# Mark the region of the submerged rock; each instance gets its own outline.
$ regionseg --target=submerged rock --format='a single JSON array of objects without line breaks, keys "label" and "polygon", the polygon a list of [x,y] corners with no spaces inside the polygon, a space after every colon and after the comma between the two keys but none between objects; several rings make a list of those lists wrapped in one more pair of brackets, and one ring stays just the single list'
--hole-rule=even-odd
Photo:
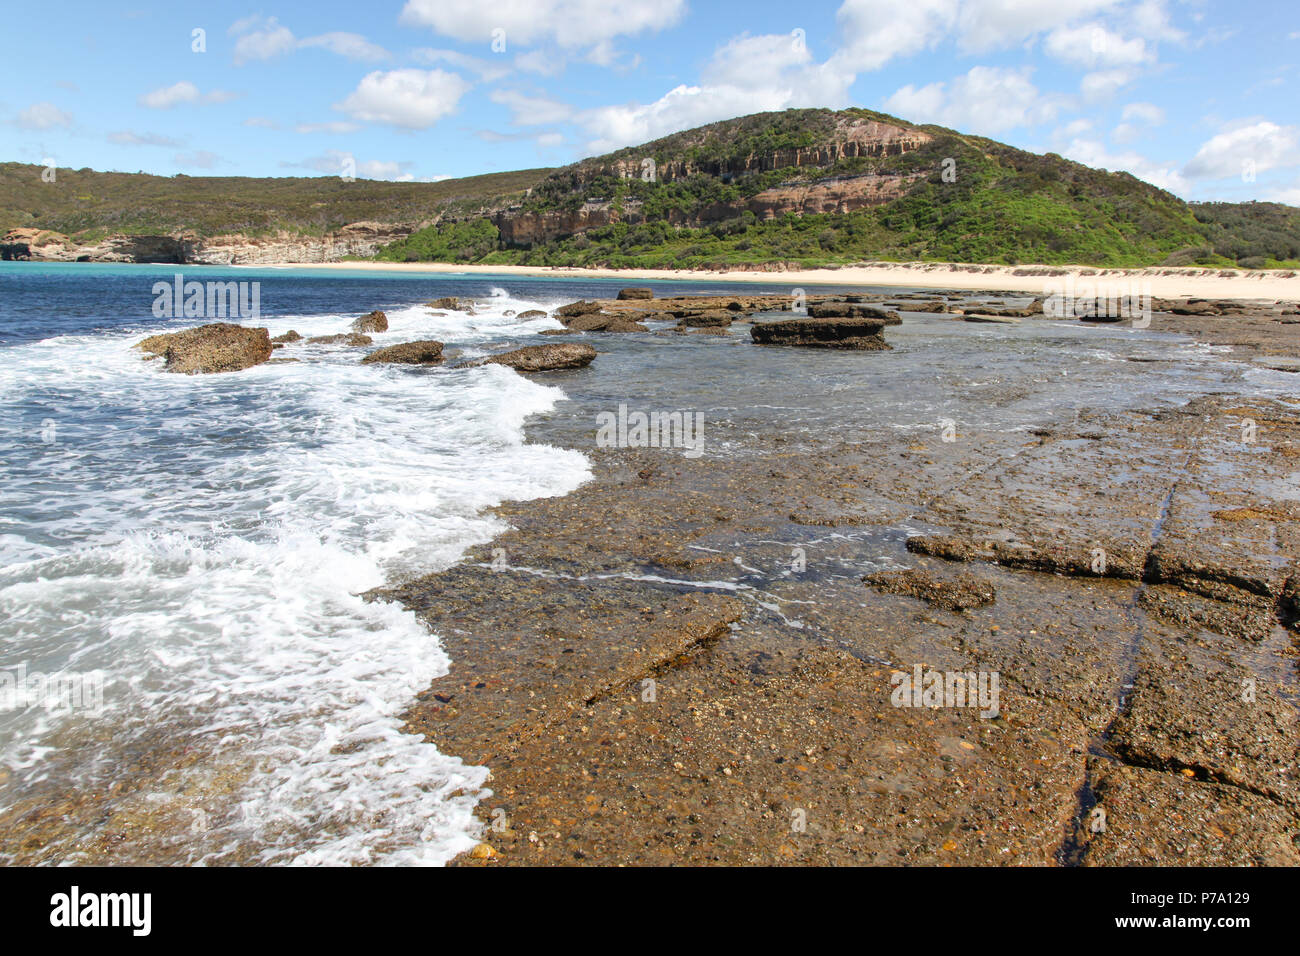
[{"label": "submerged rock", "polygon": [[471,306],[467,304],[463,305],[461,303],[459,297],[451,296],[429,301],[424,304],[428,307],[437,310],[472,312]]},{"label": "submerged rock", "polygon": [[576,343],[560,343],[555,344],[530,346],[471,362],[467,366],[490,364],[504,365],[521,372],[533,372],[584,368],[597,356],[596,350],[588,345]]},{"label": "submerged rock", "polygon": [[920,568],[894,572],[882,572],[864,576],[861,580],[876,590],[884,593],[904,595],[922,600],[933,606],[952,611],[958,611],[985,606],[994,602],[996,592],[993,585],[970,574],[960,574],[953,578],[940,578]]},{"label": "submerged rock", "polygon": [[517,318],[521,320],[537,318],[545,318],[547,315],[546,311],[533,309],[534,310],[527,310],[519,314]]},{"label": "submerged rock", "polygon": [[177,332],[152,336],[138,343],[137,347],[148,353],[165,357],[165,371],[186,374],[207,374],[242,370],[266,362],[272,355],[272,345],[267,328],[250,328],[228,323],[215,323]]},{"label": "submerged rock", "polygon": [[1005,315],[982,313],[966,313],[963,317],[963,321],[974,323],[1003,324],[1020,324],[1020,319]]},{"label": "submerged rock", "polygon": [[626,288],[619,291],[616,298],[619,300],[648,300],[654,298],[653,290],[646,288]]},{"label": "submerged rock", "polygon": [[833,318],[806,318],[782,320],[753,325],[750,335],[756,344],[830,348],[853,350],[889,350],[889,346],[880,335],[885,323],[879,319],[837,317]]},{"label": "submerged rock", "polygon": [[443,360],[442,352],[444,343],[432,340],[421,340],[382,348],[367,355],[361,360],[362,364],[382,363],[395,364],[431,365],[440,364]]},{"label": "submerged rock", "polygon": [[278,336],[271,338],[271,342],[279,344],[292,343],[301,341],[303,337],[295,330],[291,330]]},{"label": "submerged rock", "polygon": [[359,333],[380,332],[386,332],[389,327],[388,321],[384,312],[376,310],[354,321],[351,326],[352,330]]}]

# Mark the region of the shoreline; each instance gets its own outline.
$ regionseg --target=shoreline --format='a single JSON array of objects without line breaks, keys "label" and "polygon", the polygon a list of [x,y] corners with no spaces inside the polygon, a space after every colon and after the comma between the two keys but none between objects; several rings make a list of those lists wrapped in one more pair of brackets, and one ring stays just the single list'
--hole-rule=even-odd
[{"label": "shoreline", "polygon": [[699,282],[744,282],[788,286],[811,285],[853,285],[906,288],[918,287],[959,291],[1019,291],[1043,294],[1072,280],[1078,285],[1098,281],[1150,283],[1149,294],[1164,298],[1184,297],[1300,301],[1300,274],[1289,270],[1263,270],[1256,272],[1223,269],[1117,268],[1030,265],[1014,266],[919,262],[895,263],[873,262],[839,268],[803,269],[784,271],[716,271],[653,269],[612,269],[433,263],[396,263],[363,261],[351,262],[273,264],[266,267],[411,273],[581,278]]},{"label": "shoreline", "polygon": [[184,269],[350,272],[463,277],[527,277],[697,283],[747,283],[795,288],[806,286],[852,286],[949,291],[1021,293],[1043,295],[1069,290],[1071,282],[1080,296],[1090,283],[1106,284],[1116,294],[1131,292],[1161,298],[1191,298],[1300,303],[1300,271],[1154,267],[1133,268],[1030,264],[1013,266],[938,262],[867,262],[843,267],[772,270],[621,269],[555,266],[490,265],[425,262],[382,262],[371,260],[315,262],[197,263],[109,262],[73,263],[55,259],[29,259],[31,264],[168,266]]}]

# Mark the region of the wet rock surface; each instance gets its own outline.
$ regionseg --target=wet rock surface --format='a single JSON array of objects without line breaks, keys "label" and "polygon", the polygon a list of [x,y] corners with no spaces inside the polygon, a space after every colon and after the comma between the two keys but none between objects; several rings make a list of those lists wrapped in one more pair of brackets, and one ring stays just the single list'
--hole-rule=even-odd
[{"label": "wet rock surface", "polygon": [[356,332],[349,332],[323,336],[310,337],[305,340],[305,345],[343,345],[354,347],[367,346],[373,344],[373,339],[368,335]]},{"label": "wet rock surface", "polygon": [[355,320],[351,326],[352,331],[360,333],[384,332],[388,331],[389,325],[385,312],[375,310]]},{"label": "wet rock surface", "polygon": [[272,345],[267,328],[250,328],[228,323],[215,323],[183,331],[150,336],[136,345],[148,355],[164,357],[166,371],[183,374],[210,374],[243,370],[261,364],[271,357]]},{"label": "wet rock surface", "polygon": [[596,350],[588,345],[571,343],[529,346],[465,364],[467,365],[498,364],[523,372],[535,372],[584,368],[594,360],[597,354]]},{"label": "wet rock surface", "polygon": [[[1268,344],[1274,316],[1253,312],[1215,331],[1251,344],[1201,356],[1178,401],[1077,408],[1051,396],[1017,429],[996,416],[927,430],[859,425],[862,415],[890,424],[898,413],[828,409],[808,423],[786,384],[779,414],[715,412],[708,453],[694,459],[671,449],[593,447],[593,413],[642,393],[685,407],[762,401],[678,372],[705,366],[716,379],[744,338],[667,336],[687,352],[656,352],[653,377],[638,377],[646,345],[627,340],[591,368],[564,413],[534,427],[537,439],[579,448],[591,459],[595,478],[570,496],[498,507],[510,529],[450,569],[371,596],[411,606],[439,636],[453,663],[407,713],[409,729],[492,770],[491,794],[479,805],[487,850],[460,858],[461,865],[790,863],[1145,865],[1299,863],[1296,798],[1297,593],[1300,397],[1249,393],[1243,365]],[[997,716],[969,706],[896,706],[895,682],[918,666],[945,674],[999,676]],[[772,370],[735,360],[755,397],[803,373],[837,396],[861,365],[850,355],[757,349]],[[1019,408],[1048,373],[1030,363],[1016,376],[952,369],[935,394],[957,391],[977,409]],[[890,362],[923,346],[949,322],[966,335],[1075,337],[1084,344],[1106,329],[1049,321],[983,329],[942,314],[912,336],[907,316]],[[1149,366],[1106,360],[1106,374],[1174,374],[1156,353],[1136,352]],[[881,406],[879,373],[844,409]],[[900,371],[900,393],[917,387]]]},{"label": "wet rock surface", "polygon": [[443,361],[444,343],[432,340],[425,340],[404,343],[379,349],[368,354],[361,360],[362,364],[395,364],[436,365]]}]

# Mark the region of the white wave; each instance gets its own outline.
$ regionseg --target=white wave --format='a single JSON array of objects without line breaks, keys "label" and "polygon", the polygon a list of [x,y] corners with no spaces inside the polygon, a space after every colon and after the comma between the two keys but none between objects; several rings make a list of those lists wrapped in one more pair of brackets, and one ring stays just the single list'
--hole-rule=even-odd
[{"label": "white wave", "polygon": [[[361,366],[356,349],[312,349],[311,360],[216,376],[169,376],[131,350],[134,334],[67,337],[0,351],[0,390],[30,420],[55,421],[53,440],[45,443],[20,429],[0,435],[8,467],[0,543],[0,666],[105,675],[104,712],[86,723],[86,738],[100,741],[69,766],[52,759],[67,741],[68,723],[37,708],[0,715],[0,756],[18,790],[76,770],[67,787],[86,787],[124,773],[115,763],[133,744],[198,748],[205,760],[151,782],[152,797],[202,815],[204,832],[172,840],[172,850],[185,862],[439,863],[472,845],[477,833],[472,811],[487,774],[401,731],[400,712],[449,665],[434,635],[398,605],[364,600],[361,592],[406,576],[442,569],[501,529],[481,511],[501,501],[567,493],[591,474],[580,453],[522,443],[524,419],[550,409],[563,394],[497,366],[460,371]],[[442,327],[460,342],[513,333],[506,306],[450,320]],[[390,332],[374,336],[377,344],[433,335],[425,308],[389,310]],[[355,316],[281,316],[265,322],[274,333],[294,328],[305,335],[343,331]]]}]

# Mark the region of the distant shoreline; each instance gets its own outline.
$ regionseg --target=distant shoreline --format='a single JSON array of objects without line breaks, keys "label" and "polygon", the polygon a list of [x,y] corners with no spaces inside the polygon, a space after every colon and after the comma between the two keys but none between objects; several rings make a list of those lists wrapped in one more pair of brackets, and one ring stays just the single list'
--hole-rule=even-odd
[{"label": "distant shoreline", "polygon": [[[549,266],[490,265],[420,262],[355,261],[307,262],[192,263],[174,264],[176,269],[253,269],[388,272],[407,274],[590,278],[627,281],[730,282],[762,284],[793,288],[822,285],[886,287],[982,292],[1016,292],[1049,296],[1073,281],[1076,294],[1085,294],[1086,283],[1099,283],[1112,290],[1146,292],[1157,298],[1192,298],[1300,302],[1300,270],[1244,270],[1170,267],[1114,268],[1086,266],[1019,265],[1015,266],[932,262],[871,262],[836,268],[793,269],[784,271],[752,270],[620,269]],[[160,266],[168,263],[74,263]],[[33,259],[26,262],[72,264],[63,260]]]},{"label": "distant shoreline", "polygon": [[435,263],[354,262],[262,264],[276,267],[442,274],[449,273],[518,276],[564,276],[607,279],[761,283],[795,287],[806,285],[852,285],[982,291],[1019,291],[1043,295],[1067,282],[1150,283],[1150,295],[1166,298],[1185,297],[1300,301],[1300,273],[1274,270],[1247,271],[1208,269],[1134,268],[1130,269],[1077,266],[1005,266],[923,262],[862,264],[834,269],[807,269],[784,271],[718,271],[650,269],[607,269]]}]

